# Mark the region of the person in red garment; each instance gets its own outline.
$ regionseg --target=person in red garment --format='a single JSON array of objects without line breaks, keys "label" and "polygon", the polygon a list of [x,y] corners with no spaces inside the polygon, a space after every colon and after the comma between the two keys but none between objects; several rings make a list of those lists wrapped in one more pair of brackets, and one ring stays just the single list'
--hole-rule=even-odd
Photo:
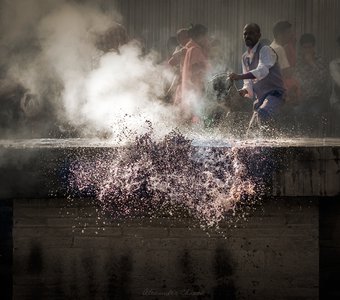
[{"label": "person in red garment", "polygon": [[182,84],[182,78],[181,78],[183,66],[185,55],[187,50],[185,46],[190,40],[188,33],[188,29],[181,29],[177,31],[177,39],[178,45],[170,58],[168,62],[169,65],[174,68],[175,76],[169,89],[167,93],[169,95],[171,95],[172,100],[171,102],[176,105],[180,104],[181,102],[182,87],[181,82]]},{"label": "person in red garment", "polygon": [[182,73],[182,97],[180,106],[181,110],[181,114],[184,121],[190,123],[200,123],[200,110],[203,103],[204,86],[205,78],[209,69],[208,54],[208,48],[209,44],[208,39],[208,30],[204,25],[196,24],[191,27],[188,32],[190,39],[186,46],[186,53],[183,64]]}]

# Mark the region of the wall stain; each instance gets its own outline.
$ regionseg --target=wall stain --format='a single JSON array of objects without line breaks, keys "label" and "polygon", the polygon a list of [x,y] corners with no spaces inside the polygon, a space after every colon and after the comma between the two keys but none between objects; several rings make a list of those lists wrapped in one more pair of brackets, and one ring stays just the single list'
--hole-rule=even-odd
[{"label": "wall stain", "polygon": [[131,299],[131,273],[133,269],[131,254],[129,253],[120,256],[118,260],[115,256],[111,256],[110,260],[107,264],[109,267],[107,273],[108,283],[107,296],[106,294],[107,299],[127,300]]},{"label": "wall stain", "polygon": [[40,243],[32,242],[28,257],[27,264],[27,270],[31,277],[31,290],[29,299],[34,299],[36,300],[45,299],[45,285],[43,281],[43,276],[42,274],[44,269],[44,265],[42,248]]},{"label": "wall stain", "polygon": [[219,300],[226,299],[231,300],[236,299],[236,292],[233,281],[232,277],[233,273],[232,263],[230,258],[225,248],[218,246],[215,251],[215,254],[213,263],[215,278],[217,285],[213,289],[213,299]]},{"label": "wall stain", "polygon": [[93,257],[95,255],[89,255],[91,256],[87,256],[82,259],[82,265],[84,269],[86,275],[87,281],[87,288],[88,294],[91,298],[95,298],[97,294],[98,290],[98,287],[96,283],[95,272],[95,263]]},{"label": "wall stain", "polygon": [[196,300],[197,299],[202,299],[206,296],[208,296],[206,294],[202,292],[203,286],[200,287],[198,284],[198,279],[194,270],[194,264],[192,258],[188,249],[185,249],[184,252],[180,258],[180,263],[181,269],[183,276],[183,282],[185,286],[186,291],[190,293],[197,294]]},{"label": "wall stain", "polygon": [[28,258],[27,267],[29,273],[32,274],[40,274],[43,270],[43,263],[42,252],[42,248],[40,244],[35,243],[33,244],[32,244]]}]

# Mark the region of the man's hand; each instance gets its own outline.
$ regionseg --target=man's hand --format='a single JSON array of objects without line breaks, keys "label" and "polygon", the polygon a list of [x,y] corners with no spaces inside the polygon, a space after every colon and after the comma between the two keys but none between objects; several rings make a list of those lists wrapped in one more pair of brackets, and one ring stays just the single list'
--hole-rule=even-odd
[{"label": "man's hand", "polygon": [[229,74],[228,78],[231,80],[240,80],[241,78],[241,76],[240,75],[235,73],[230,73],[232,74]]},{"label": "man's hand", "polygon": [[241,89],[239,90],[238,91],[238,92],[241,97],[245,97],[248,93],[247,89]]}]

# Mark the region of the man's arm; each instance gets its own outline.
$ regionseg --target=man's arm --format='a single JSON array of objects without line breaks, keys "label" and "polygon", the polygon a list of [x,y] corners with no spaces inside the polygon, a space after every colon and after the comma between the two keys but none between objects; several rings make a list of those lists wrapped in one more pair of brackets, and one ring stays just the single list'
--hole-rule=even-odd
[{"label": "man's arm", "polygon": [[250,80],[256,78],[252,75],[253,74],[249,72],[248,73],[243,61],[242,59],[242,70],[243,74],[240,74],[232,73],[228,76],[230,80],[243,80],[243,85],[242,89],[238,90],[240,96],[243,97],[247,97],[252,98],[253,96],[253,92],[251,82]]},{"label": "man's arm", "polygon": [[277,57],[276,53],[269,47],[268,46],[264,46],[260,51],[259,56],[259,61],[258,65],[255,69],[248,71],[250,72],[245,73],[243,67],[243,73],[245,74],[238,74],[232,73],[230,77],[228,77],[232,80],[237,80],[254,79],[261,80],[266,77],[269,73],[269,69],[275,64]]},{"label": "man's arm", "polygon": [[169,64],[170,65],[174,67],[179,65],[183,56],[186,54],[186,48],[184,47],[180,49],[176,51],[175,51],[171,57],[168,62]]},{"label": "man's arm", "polygon": [[254,69],[247,72],[242,60],[242,64],[243,74],[230,73],[229,78],[231,80],[244,80],[245,82],[243,88],[239,92],[242,97],[248,94],[248,97],[252,97],[253,93],[251,88],[251,94],[249,88],[250,84],[249,81],[253,79],[261,80],[266,77],[269,73],[269,69],[274,65],[277,59],[276,53],[268,46],[264,46],[260,51],[259,56],[259,61],[258,66]]},{"label": "man's arm", "polygon": [[247,72],[249,73],[241,74],[232,73],[229,75],[229,79],[232,80],[244,80],[244,83],[242,89],[238,90],[240,96],[242,97],[246,97],[246,96],[251,98],[253,94],[251,86],[249,82],[250,79],[254,79],[255,77],[251,74],[253,73]]},{"label": "man's arm", "polygon": [[268,46],[263,46],[260,51],[259,56],[259,61],[258,65],[255,69],[250,71],[256,78],[257,80],[261,80],[265,78],[269,73],[269,69],[274,65],[277,59],[277,55],[273,50],[273,49]]}]

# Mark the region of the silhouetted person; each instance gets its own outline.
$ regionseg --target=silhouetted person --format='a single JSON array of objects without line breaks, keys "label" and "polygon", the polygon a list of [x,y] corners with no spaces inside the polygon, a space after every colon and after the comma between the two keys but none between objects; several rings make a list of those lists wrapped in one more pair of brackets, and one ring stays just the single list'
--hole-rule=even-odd
[{"label": "silhouetted person", "polygon": [[270,45],[278,55],[278,62],[280,66],[286,90],[287,90],[286,97],[286,103],[292,105],[296,104],[297,99],[300,95],[300,90],[298,82],[293,76],[294,68],[290,63],[286,53],[285,46],[292,40],[293,34],[292,29],[292,25],[287,21],[278,21],[273,28],[274,41]]},{"label": "silhouetted person", "polygon": [[225,52],[222,46],[222,44],[220,40],[216,38],[212,38],[210,43],[209,52],[209,59],[211,63],[212,67],[212,70],[213,74],[217,74],[221,73],[229,71],[228,70],[228,68],[226,64]]},{"label": "silhouetted person", "polygon": [[119,47],[129,42],[129,38],[126,30],[121,24],[117,23],[116,23],[113,25],[97,38],[97,48],[105,53],[110,52],[118,52],[119,54]]},{"label": "silhouetted person", "polygon": [[288,43],[291,37],[292,33],[291,29],[292,25],[287,21],[279,21],[274,25],[273,30],[274,40],[270,45],[270,47],[274,49],[274,50],[278,56],[278,62],[280,66],[282,73],[283,77],[287,71],[289,71],[290,65],[284,49],[284,45]]},{"label": "silhouetted person", "polygon": [[95,33],[95,45],[97,50],[94,54],[92,58],[91,64],[91,68],[94,69],[98,67],[100,59],[103,55],[110,52],[119,53],[119,48],[123,45],[129,43],[129,38],[125,27],[118,23],[114,23],[114,24],[103,32],[99,33]]},{"label": "silhouetted person", "polygon": [[329,66],[330,68],[330,74],[332,78],[332,92],[331,96],[330,101],[331,106],[335,109],[338,114],[340,114],[340,35],[337,39],[337,40],[339,55],[337,58],[331,61]]},{"label": "silhouetted person", "polygon": [[299,50],[297,63],[295,71],[295,76],[299,81],[301,89],[301,98],[298,107],[296,108],[296,112],[299,119],[299,123],[303,125],[303,130],[307,133],[315,133],[321,129],[322,121],[321,117],[330,111],[330,104],[329,102],[331,85],[331,81],[328,68],[322,57],[318,56],[315,48],[316,44],[316,40],[313,34],[307,33],[302,35],[299,41]]},{"label": "silhouetted person", "polygon": [[331,133],[334,137],[334,135],[338,137],[340,136],[340,35],[336,40],[338,48],[338,53],[337,58],[336,58],[330,62],[329,68],[332,81],[332,92],[330,97],[331,113],[332,121],[331,125],[332,133]]},{"label": "silhouetted person", "polygon": [[173,36],[171,36],[167,41],[167,57],[171,57],[176,50],[178,49],[179,45],[177,39],[177,37]]}]

